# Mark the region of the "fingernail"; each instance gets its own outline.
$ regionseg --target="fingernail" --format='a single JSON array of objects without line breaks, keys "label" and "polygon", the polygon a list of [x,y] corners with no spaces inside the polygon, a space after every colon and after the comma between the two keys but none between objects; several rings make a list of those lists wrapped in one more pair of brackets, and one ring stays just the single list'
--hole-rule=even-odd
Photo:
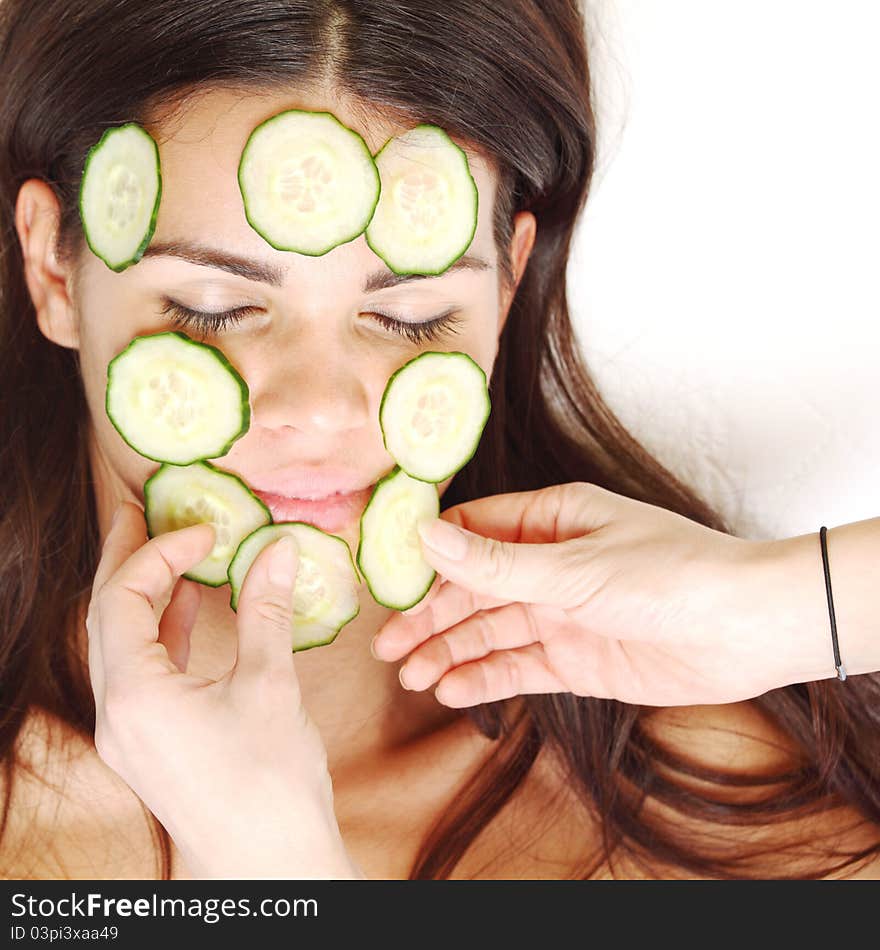
[{"label": "fingernail", "polygon": [[269,579],[272,583],[282,586],[289,585],[295,570],[298,551],[295,539],[289,535],[285,535],[275,543],[271,556],[268,573]]},{"label": "fingernail", "polygon": [[375,644],[378,637],[374,637],[370,643],[370,651],[372,656],[376,659],[380,659],[377,654],[375,648]]},{"label": "fingernail", "polygon": [[420,536],[427,546],[451,560],[463,560],[467,552],[468,542],[466,535],[457,527],[441,519],[418,523],[417,528]]},{"label": "fingernail", "polygon": [[403,688],[409,690],[410,688],[406,683],[404,677],[404,673],[405,667],[401,666],[399,670],[399,675],[398,673],[400,683]]}]

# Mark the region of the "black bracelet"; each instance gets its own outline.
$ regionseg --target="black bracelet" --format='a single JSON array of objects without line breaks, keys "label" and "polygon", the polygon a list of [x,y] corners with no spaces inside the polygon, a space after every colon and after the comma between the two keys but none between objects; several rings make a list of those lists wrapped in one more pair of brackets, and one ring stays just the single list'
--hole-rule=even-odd
[{"label": "black bracelet", "polygon": [[846,680],[847,675],[840,657],[833,600],[831,586],[827,547],[827,527],[821,526],[819,532],[825,579],[831,627],[832,642],[835,666],[838,678],[842,681]]}]

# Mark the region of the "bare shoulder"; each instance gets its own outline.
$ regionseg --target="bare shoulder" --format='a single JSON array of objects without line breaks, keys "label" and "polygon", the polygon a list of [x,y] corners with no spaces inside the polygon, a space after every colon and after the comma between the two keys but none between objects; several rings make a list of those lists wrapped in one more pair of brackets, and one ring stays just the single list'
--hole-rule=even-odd
[{"label": "bare shoulder", "polygon": [[[7,827],[2,840],[0,877],[24,879],[54,879],[150,876],[155,872],[143,858],[149,854],[150,831],[142,807],[129,788],[99,759],[92,743],[55,718],[41,712],[31,713],[16,742],[17,764],[12,785]],[[9,790],[5,787],[0,790],[5,797]]]}]

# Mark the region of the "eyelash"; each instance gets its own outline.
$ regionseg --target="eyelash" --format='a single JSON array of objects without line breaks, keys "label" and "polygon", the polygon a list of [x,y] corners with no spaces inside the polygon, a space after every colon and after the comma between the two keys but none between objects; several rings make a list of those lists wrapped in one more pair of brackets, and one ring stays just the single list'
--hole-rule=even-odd
[{"label": "eyelash", "polygon": [[[243,307],[228,311],[209,313],[193,310],[166,298],[162,311],[163,315],[170,316],[172,325],[177,328],[193,328],[204,334],[219,333],[239,323],[247,316],[258,311],[257,307]],[[406,338],[416,345],[429,341],[435,341],[448,331],[453,333],[458,332],[453,328],[460,322],[459,311],[453,308],[428,321],[417,323],[402,321],[386,314],[378,313],[371,314],[381,325]]]},{"label": "eyelash", "polygon": [[456,333],[455,327],[460,321],[458,309],[451,309],[425,322],[417,323],[402,321],[388,315],[379,313],[371,313],[380,324],[406,338],[416,345],[429,341],[434,341],[440,338],[446,332]]},{"label": "eyelash", "polygon": [[228,311],[209,313],[193,310],[166,298],[161,313],[166,316],[170,316],[170,323],[177,328],[193,328],[204,334],[219,333],[228,328],[241,322],[246,316],[257,311],[256,307],[243,307]]}]

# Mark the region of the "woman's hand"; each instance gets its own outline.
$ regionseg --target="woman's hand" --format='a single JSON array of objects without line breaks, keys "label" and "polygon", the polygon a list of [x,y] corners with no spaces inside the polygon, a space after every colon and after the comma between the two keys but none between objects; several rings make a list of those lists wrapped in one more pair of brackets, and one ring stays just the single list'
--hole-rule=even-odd
[{"label": "woman's hand", "polygon": [[89,664],[96,705],[96,746],[99,756],[124,779],[163,824],[180,849],[190,873],[197,877],[362,877],[345,851],[334,814],[332,788],[323,741],[302,704],[291,648],[292,597],[299,555],[293,538],[266,546],[249,572],[239,600],[237,657],[232,670],[216,681],[183,673],[200,600],[199,586],[180,577],[209,553],[215,536],[211,525],[197,525],[147,540],[143,513],[136,505],[122,505],[105,542],[88,612]]},{"label": "woman's hand", "polygon": [[[796,625],[783,621],[794,590],[783,573],[768,581],[767,555],[774,542],[747,541],[713,530],[660,507],[633,500],[587,483],[571,483],[536,491],[497,495],[454,506],[442,518],[419,526],[425,557],[439,573],[430,592],[418,605],[389,619],[372,643],[375,657],[392,662],[410,654],[399,675],[406,688],[422,690],[437,683],[436,698],[447,706],[462,707],[528,693],[567,692],[640,704],[666,706],[740,701],[785,684],[833,675],[829,644],[807,629],[792,635]],[[446,529],[445,555],[427,546],[435,528]],[[816,596],[822,582],[817,546]]]}]

